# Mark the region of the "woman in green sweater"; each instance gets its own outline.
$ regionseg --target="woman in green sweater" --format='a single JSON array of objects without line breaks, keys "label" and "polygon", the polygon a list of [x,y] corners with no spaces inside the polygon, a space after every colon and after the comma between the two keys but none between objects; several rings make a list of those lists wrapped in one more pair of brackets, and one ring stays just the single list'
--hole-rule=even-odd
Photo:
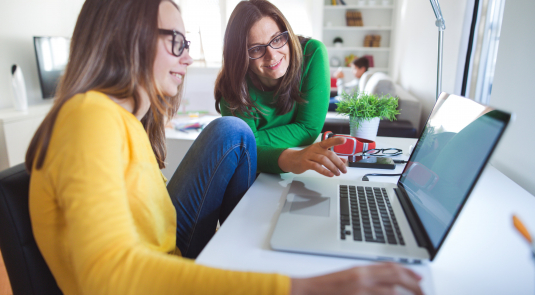
[{"label": "woman in green sweater", "polygon": [[257,141],[258,171],[276,173],[288,172],[299,173],[311,169],[330,177],[346,172],[344,161],[328,149],[334,145],[343,143],[343,139],[337,138],[327,142],[314,144],[302,151],[292,150],[287,148],[313,144],[319,134],[325,119],[329,102],[330,86],[330,75],[325,46],[319,41],[296,36],[282,13],[270,2],[263,0],[241,1],[234,10],[229,20],[224,38],[223,67],[217,79],[215,88],[216,108],[224,116],[236,116],[244,120],[252,130]]}]

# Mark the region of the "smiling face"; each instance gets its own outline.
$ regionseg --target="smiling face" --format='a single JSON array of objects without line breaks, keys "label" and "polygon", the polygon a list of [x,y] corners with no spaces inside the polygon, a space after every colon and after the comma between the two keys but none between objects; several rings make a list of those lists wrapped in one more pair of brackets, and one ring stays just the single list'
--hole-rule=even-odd
[{"label": "smiling face", "polygon": [[[173,35],[160,35],[158,41],[156,54],[153,71],[155,80],[159,89],[167,96],[175,96],[178,92],[178,86],[183,83],[185,73],[187,68],[193,61],[189,54],[188,50],[184,50],[181,56],[177,57],[172,54],[172,47]],[[185,35],[185,27],[180,13],[175,6],[168,1],[162,1],[159,6],[158,29],[174,30]]]},{"label": "smiling face", "polygon": [[[279,79],[284,76],[288,68],[290,60],[290,54],[289,43],[278,49],[274,49],[269,46],[266,47],[266,52],[264,56],[258,59],[253,60],[249,59],[249,69],[256,74],[262,84],[268,87],[274,87],[279,83]],[[269,17],[263,17],[251,27],[248,36],[248,42],[247,47],[248,49],[256,45],[265,45],[282,32],[281,30],[273,19]]]}]

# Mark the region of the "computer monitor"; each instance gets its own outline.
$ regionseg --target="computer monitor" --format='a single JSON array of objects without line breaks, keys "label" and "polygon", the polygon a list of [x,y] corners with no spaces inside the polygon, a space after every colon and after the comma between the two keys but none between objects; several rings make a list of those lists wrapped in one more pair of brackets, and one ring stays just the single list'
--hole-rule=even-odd
[{"label": "computer monitor", "polygon": [[34,37],[34,44],[40,82],[43,98],[50,98],[54,97],[57,85],[68,61],[69,55],[70,38],[64,37]]}]

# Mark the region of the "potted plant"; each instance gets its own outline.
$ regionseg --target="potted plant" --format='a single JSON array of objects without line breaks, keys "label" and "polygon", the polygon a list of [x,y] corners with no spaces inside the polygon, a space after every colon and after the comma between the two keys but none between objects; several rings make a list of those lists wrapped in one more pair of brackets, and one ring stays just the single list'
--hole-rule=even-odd
[{"label": "potted plant", "polygon": [[357,92],[350,94],[344,92],[340,101],[337,105],[336,111],[341,114],[349,115],[350,121],[350,135],[356,137],[362,138],[375,141],[377,134],[380,119],[385,118],[391,120],[397,120],[395,116],[399,114],[398,105],[398,98],[387,95],[379,96],[375,94],[370,94],[362,92]]}]

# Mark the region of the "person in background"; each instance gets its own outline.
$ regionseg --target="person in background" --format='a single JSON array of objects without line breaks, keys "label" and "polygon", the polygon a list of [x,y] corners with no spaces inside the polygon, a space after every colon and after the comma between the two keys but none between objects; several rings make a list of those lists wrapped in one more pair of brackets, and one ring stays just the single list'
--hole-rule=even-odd
[{"label": "person in background", "polygon": [[[278,173],[291,172],[298,174],[310,169],[329,177],[346,172],[345,161],[328,149],[333,145],[340,144],[344,141],[336,141],[313,144],[323,127],[327,111],[330,89],[328,57],[325,46],[319,41],[305,38],[295,35],[290,25],[280,10],[268,1],[262,0],[240,1],[232,13],[225,32],[223,52],[223,65],[216,82],[214,93],[216,102],[216,109],[224,116],[236,116],[244,120],[252,130],[257,142],[258,168],[260,172]],[[294,150],[288,148],[311,145],[303,150]]]},{"label": "person in background", "polygon": [[420,294],[418,274],[394,264],[384,264],[353,268],[336,273],[310,278],[290,278],[284,275],[224,270],[199,265],[193,260],[214,233],[218,218],[222,223],[254,180],[256,169],[256,144],[250,128],[240,119],[229,117],[217,119],[208,125],[193,144],[167,186],[160,170],[164,167],[166,153],[164,131],[165,120],[177,111],[186,68],[193,62],[188,52],[189,43],[184,36],[186,32],[178,6],[173,1],[105,0],[87,0],[83,5],[72,36],[69,62],[59,86],[55,103],[32,139],[26,158],[27,169],[31,173],[29,206],[33,232],[38,246],[58,285],[64,294],[284,294],[348,294],[393,291],[396,284]]},{"label": "person in background", "polygon": [[345,92],[349,94],[358,91],[362,91],[358,87],[360,79],[364,73],[368,71],[369,65],[369,61],[366,57],[362,57],[354,60],[350,64],[354,78],[354,79],[349,82],[345,83],[343,82],[344,74],[341,68],[334,73],[334,77],[337,78],[337,96],[330,99],[328,111],[335,111],[337,107],[336,104],[341,98],[342,93]]}]

